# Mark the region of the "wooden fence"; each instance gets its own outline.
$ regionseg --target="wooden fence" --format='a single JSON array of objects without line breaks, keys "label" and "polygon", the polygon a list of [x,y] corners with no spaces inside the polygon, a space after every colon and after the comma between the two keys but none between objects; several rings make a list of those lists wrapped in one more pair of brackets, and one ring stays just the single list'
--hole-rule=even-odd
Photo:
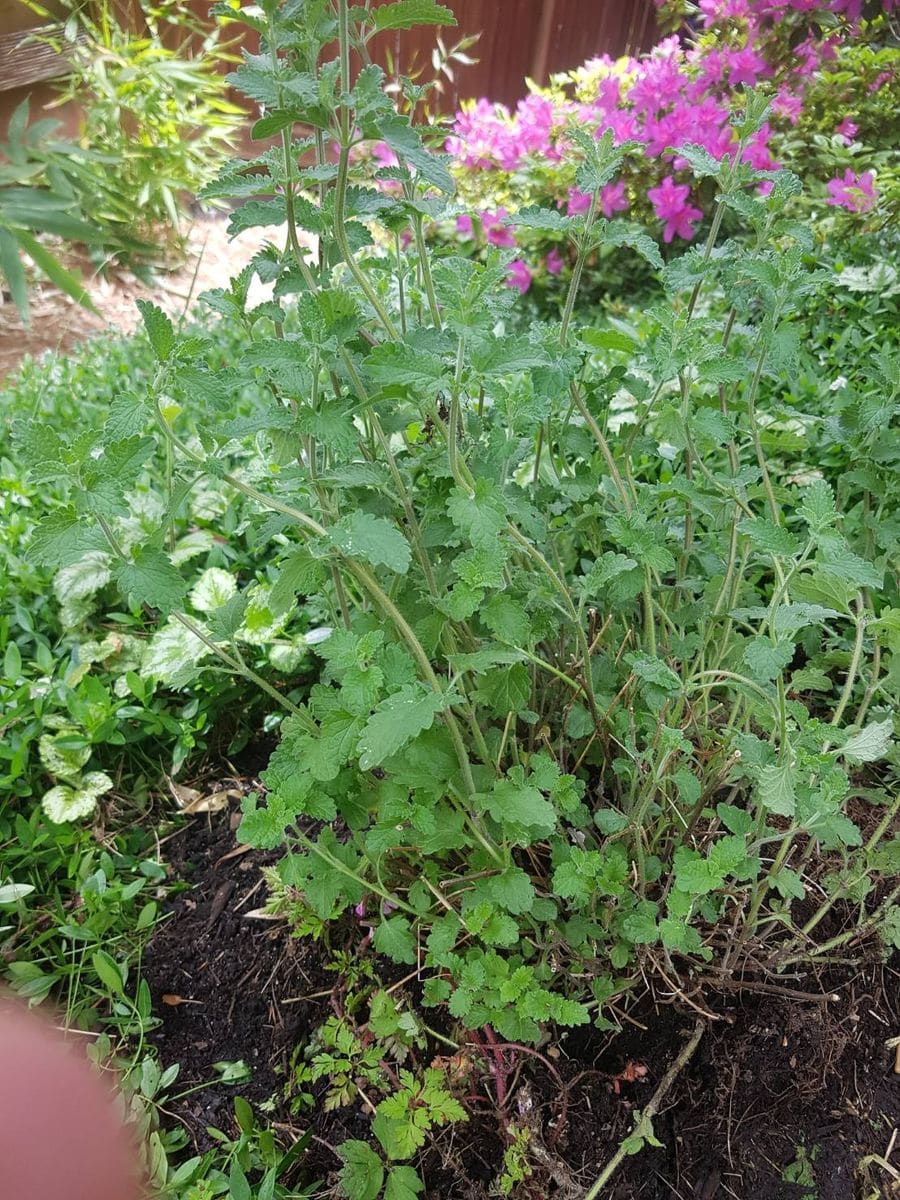
[{"label": "wooden fence", "polygon": [[[373,45],[375,59],[385,65],[391,57],[406,74],[418,63],[431,76],[430,56],[439,32],[448,46],[466,34],[481,35],[469,53],[479,60],[475,66],[457,68],[453,84],[446,83],[440,105],[444,110],[452,113],[464,97],[483,96],[512,105],[523,95],[525,77],[544,84],[549,74],[571,68],[594,56],[607,53],[613,56],[648,48],[656,38],[654,0],[443,0],[456,16],[457,26],[439,30],[429,26],[399,34],[380,34]],[[0,141],[10,115],[18,103],[30,94],[33,116],[43,115],[42,109],[55,98],[52,79],[66,74],[66,61],[31,39],[38,20],[20,0],[0,0]],[[118,0],[117,6],[132,27],[141,27],[140,0]],[[69,132],[78,128],[78,110],[71,106],[53,111]],[[195,14],[206,12],[205,0],[185,0]]]}]

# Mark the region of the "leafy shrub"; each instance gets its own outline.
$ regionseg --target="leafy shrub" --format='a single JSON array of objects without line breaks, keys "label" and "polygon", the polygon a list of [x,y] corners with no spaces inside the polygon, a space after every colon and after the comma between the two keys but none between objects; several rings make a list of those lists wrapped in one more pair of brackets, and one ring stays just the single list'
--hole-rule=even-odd
[{"label": "leafy shrub", "polygon": [[231,140],[243,114],[228,98],[221,64],[229,59],[219,24],[202,30],[186,6],[172,2],[140,8],[146,31],[134,32],[121,25],[113,7],[106,0],[97,7],[74,4],[62,36],[73,68],[62,87],[61,100],[76,100],[81,108],[80,149],[69,172],[77,175],[83,197],[90,197],[91,220],[107,254],[135,257],[135,242],[144,243],[144,256],[172,254],[180,249],[185,208],[231,153]]},{"label": "leafy shrub", "polygon": [[[428,0],[357,9],[343,1],[246,12],[269,54],[245,59],[234,80],[267,108],[256,134],[280,134],[281,146],[225,170],[211,191],[240,201],[232,227],[285,226],[285,239],[208,299],[240,332],[224,360],[207,336],[178,330],[157,307],[142,306],[156,365],[148,388],[122,391],[94,436],[67,437],[34,422],[22,430],[17,451],[39,476],[59,478],[66,495],[35,527],[32,559],[59,570],[104,554],[112,587],[162,635],[186,639],[177,680],[186,687],[205,662],[262,687],[285,715],[262,790],[246,799],[240,837],[258,848],[281,848],[279,899],[312,931],[341,920],[349,936],[425,976],[422,1002],[468,1030],[499,1073],[503,1043],[536,1043],[549,1026],[612,1025],[610,1002],[644,972],[679,981],[709,969],[738,974],[749,959],[774,975],[872,936],[897,941],[896,750],[892,715],[896,697],[895,529],[877,491],[894,463],[884,433],[899,411],[896,363],[889,343],[866,355],[877,385],[855,379],[832,411],[833,393],[791,396],[785,383],[811,362],[798,337],[803,312],[825,304],[814,236],[790,215],[798,177],[758,170],[742,155],[765,121],[766,100],[751,94],[735,131],[735,156],[691,155],[716,194],[707,242],[666,263],[644,232],[598,213],[599,197],[627,153],[608,136],[581,141],[577,185],[592,197],[585,214],[532,208],[529,226],[569,239],[574,263],[561,319],[518,328],[506,257],[495,251],[482,262],[425,246],[424,225],[452,210],[453,176],[386,96],[377,66],[350,73],[350,53],[381,28],[449,17]],[[350,1200],[422,1190],[411,1163],[426,1129],[460,1117],[445,1075],[403,1071],[372,1122],[377,1145],[346,1143],[342,1185]],[[207,577],[202,605],[172,547],[172,514],[188,514],[205,484],[239,504],[256,568],[236,583]],[[630,327],[597,326],[574,315],[585,262],[599,247],[636,243],[659,276],[662,298]],[[248,657],[252,636],[313,609],[329,634],[316,639],[317,682],[280,693]],[[321,1053],[381,1080],[385,1068],[352,1029],[334,1024],[320,1032]],[[164,464],[167,502],[138,527],[129,513],[147,463]],[[386,195],[357,149],[384,142],[398,161],[378,175],[398,185]],[[855,479],[827,453],[849,431]],[[247,303],[252,274],[275,286],[262,306]],[[856,920],[825,937],[829,914],[847,906]],[[749,236],[722,240],[725,214],[737,214]],[[395,1016],[383,1036],[416,1035]],[[302,248],[298,230],[318,235],[316,254]],[[647,1118],[629,1143],[652,1138]],[[296,1082],[318,1077],[316,1057]],[[295,123],[318,132],[294,142]],[[339,58],[319,62],[337,37]]]},{"label": "leafy shrub", "polygon": [[[473,248],[495,245],[520,248],[510,270],[510,284],[526,292],[535,276],[553,290],[554,277],[566,273],[565,242],[548,229],[536,233],[526,217],[529,204],[555,204],[569,214],[587,211],[591,196],[576,180],[577,165],[585,136],[609,131],[627,151],[620,172],[603,186],[596,202],[605,218],[621,212],[661,229],[664,242],[692,239],[714,203],[715,191],[700,164],[708,158],[734,157],[737,145],[732,122],[743,110],[748,86],[771,98],[771,111],[740,150],[743,160],[764,171],[786,165],[823,185],[806,202],[866,214],[885,191],[885,209],[893,210],[896,169],[891,127],[897,104],[898,48],[885,17],[864,23],[842,3],[787,7],[762,1],[748,4],[713,3],[703,6],[703,30],[692,40],[668,37],[646,56],[616,61],[604,56],[554,78],[546,90],[534,86],[513,112],[484,98],[463,107],[447,142],[466,210],[453,231]],[[685,5],[671,2],[664,7],[674,28],[684,20]],[[620,283],[614,264],[606,290],[615,291]]]},{"label": "leafy shrub", "polygon": [[[25,554],[37,522],[68,493],[47,464],[26,479],[17,450],[10,445],[9,432],[16,423],[30,418],[53,435],[87,443],[116,409],[119,396],[145,393],[154,376],[152,352],[146,339],[101,338],[79,352],[27,363],[1,396],[5,428],[0,429],[0,519],[0,663],[0,706],[17,714],[0,747],[0,795],[41,796],[53,819],[81,819],[93,810],[101,783],[106,790],[125,776],[130,796],[142,805],[163,771],[178,771],[188,756],[203,750],[213,736],[234,753],[254,734],[261,707],[203,662],[194,643],[149,619],[140,602],[123,608],[111,586],[109,556],[100,548],[56,570],[36,566]],[[166,462],[141,462],[138,452],[127,467],[135,472],[127,505],[115,506],[126,541],[138,537],[169,511],[169,547],[191,588],[191,609],[199,614],[239,578],[248,579],[256,573],[243,504],[217,482],[193,480],[190,512],[172,500],[175,482]],[[255,627],[246,647],[253,666],[278,682],[308,661],[303,620]],[[210,326],[205,342],[214,358],[230,358],[236,351],[235,330],[224,320]],[[244,401],[236,395],[232,415],[239,421]],[[90,486],[97,488],[102,476],[94,474]],[[192,696],[183,694],[187,682],[193,683]]]}]

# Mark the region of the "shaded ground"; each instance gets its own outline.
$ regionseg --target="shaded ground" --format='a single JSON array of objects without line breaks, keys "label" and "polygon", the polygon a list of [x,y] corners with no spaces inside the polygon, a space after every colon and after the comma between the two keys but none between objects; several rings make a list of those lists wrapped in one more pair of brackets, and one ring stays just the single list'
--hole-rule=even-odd
[{"label": "shaded ground", "polygon": [[[900,1034],[900,974],[877,962],[862,970],[784,985],[838,991],[839,1001],[815,1003],[759,991],[706,993],[702,1000],[714,1015],[689,1066],[674,1085],[653,1125],[663,1148],[645,1151],[626,1161],[602,1196],[623,1200],[800,1200],[869,1200],[900,1195],[900,1187],[880,1164],[859,1165],[869,1155],[885,1156],[900,1120],[900,1078],[887,1040]],[[313,941],[288,938],[282,926],[247,915],[265,901],[260,868],[274,856],[235,850],[235,813],[198,816],[168,847],[172,876],[191,885],[169,903],[173,913],[147,951],[146,970],[161,1026],[153,1035],[164,1063],[181,1062],[180,1089],[210,1079],[216,1061],[244,1059],[253,1077],[241,1086],[214,1085],[173,1105],[199,1147],[207,1145],[206,1125],[232,1130],[235,1092],[259,1104],[278,1094],[274,1113],[287,1140],[310,1120],[317,1139],[301,1169],[304,1179],[324,1179],[339,1165],[329,1146],[368,1134],[368,1120],[356,1108],[326,1114],[319,1097],[309,1117],[291,1117],[280,1098],[291,1055],[332,1012],[340,981],[326,967],[330,954]],[[445,1130],[422,1162],[430,1199],[486,1200],[501,1166],[507,1122],[529,1128],[532,1177],[512,1192],[516,1200],[579,1200],[632,1127],[634,1113],[645,1105],[696,1022],[697,1013],[646,995],[631,1008],[618,1036],[583,1028],[542,1049],[546,1063],[524,1056],[510,1063],[510,1092],[505,1117],[498,1115],[488,1074],[470,1084],[470,1122]],[[434,1055],[449,1052],[436,1042]]]},{"label": "shaded ground", "polygon": [[36,356],[47,350],[68,350],[109,327],[128,333],[141,321],[134,302],[141,297],[152,300],[174,317],[180,316],[203,291],[222,286],[252,258],[268,236],[261,230],[249,230],[232,242],[226,233],[228,214],[198,215],[188,232],[186,257],[176,270],[156,272],[149,281],[141,281],[130,271],[112,268],[107,276],[94,273],[87,259],[65,261],[80,272],[97,312],[82,307],[46,281],[36,284],[31,293],[30,324],[25,328],[7,295],[0,305],[0,379],[15,369],[25,356]]}]

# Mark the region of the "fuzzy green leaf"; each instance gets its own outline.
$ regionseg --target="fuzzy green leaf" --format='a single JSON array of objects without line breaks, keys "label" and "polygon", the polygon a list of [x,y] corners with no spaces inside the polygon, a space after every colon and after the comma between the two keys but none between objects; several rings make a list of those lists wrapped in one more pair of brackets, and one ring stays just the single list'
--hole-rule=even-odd
[{"label": "fuzzy green leaf", "polygon": [[453,696],[426,690],[423,685],[407,685],[380,703],[365,725],[357,746],[360,767],[365,771],[379,765],[433,724],[435,716],[453,703]]},{"label": "fuzzy green leaf", "polygon": [[409,544],[398,528],[388,519],[363,512],[357,512],[329,529],[329,540],[349,557],[361,559],[373,565],[383,565],[400,574],[405,574],[409,566],[411,555]]}]

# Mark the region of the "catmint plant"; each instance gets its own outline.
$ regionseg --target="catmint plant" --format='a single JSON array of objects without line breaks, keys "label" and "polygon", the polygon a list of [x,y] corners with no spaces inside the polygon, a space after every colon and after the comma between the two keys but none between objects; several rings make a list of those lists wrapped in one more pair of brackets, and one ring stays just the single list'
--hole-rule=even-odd
[{"label": "catmint plant", "polygon": [[[397,108],[367,50],[376,32],[453,19],[432,0],[400,0],[371,9],[323,0],[226,10],[260,35],[260,53],[246,55],[231,81],[264,110],[252,133],[270,147],[225,169],[207,193],[236,202],[232,231],[265,226],[273,238],[247,269],[205,298],[243,325],[244,348],[228,367],[210,366],[213,335],[181,334],[153,304],[141,308],[158,369],[145,394],[118,397],[99,441],[67,441],[37,425],[22,431],[23,453],[70,480],[68,504],[39,525],[33,555],[61,566],[102,549],[125,601],[179,627],[197,651],[269,694],[281,733],[259,791],[246,798],[239,838],[258,848],[283,848],[277,877],[322,927],[342,919],[384,957],[420,972],[424,1007],[445,1007],[457,1025],[514,1043],[537,1043],[547,1027],[609,1021],[608,1006],[643,970],[680,984],[698,970],[737,976],[748,960],[767,972],[854,947],[880,928],[895,938],[897,841],[886,841],[900,802],[880,792],[865,830],[854,817],[860,770],[892,755],[892,715],[883,705],[875,662],[891,634],[872,621],[888,562],[878,546],[849,543],[831,483],[817,470],[791,474],[770,452],[780,433],[763,401],[774,371],[788,369],[797,353],[791,319],[818,284],[812,233],[792,218],[789,201],[802,185],[791,172],[759,169],[748,153],[768,118],[767,102],[750,92],[734,127],[731,157],[688,142],[677,152],[716,195],[705,241],[666,263],[647,231],[602,206],[632,144],[576,130],[569,148],[584,209],[525,208],[516,223],[567,240],[574,267],[559,320],[521,326],[506,272],[515,253],[500,244],[481,261],[428,247],[428,226],[458,213],[448,161]],[[257,576],[225,586],[198,612],[167,549],[201,479],[214,478],[253,505]],[[637,333],[582,322],[577,303],[585,263],[598,248],[635,250],[659,276],[660,296]],[[305,691],[276,685],[248,665],[242,640],[249,626],[268,628],[310,596],[325,615],[314,647],[318,679]],[[408,1157],[407,1109],[424,1105],[433,1124],[460,1117],[438,1080],[403,1074],[401,1092],[378,1107],[387,1158]],[[169,485],[159,525],[137,543],[123,538],[128,492],[151,455],[169,456]],[[845,931],[817,941],[827,912],[850,904],[859,915]],[[826,667],[811,690],[804,665],[824,650]],[[273,285],[271,299],[249,303],[252,277]],[[388,146],[396,160],[372,170],[371,145]],[[252,401],[235,417],[233,399],[252,383]],[[419,92],[407,80],[404,111],[414,112]],[[725,214],[745,233],[722,237]]]}]

